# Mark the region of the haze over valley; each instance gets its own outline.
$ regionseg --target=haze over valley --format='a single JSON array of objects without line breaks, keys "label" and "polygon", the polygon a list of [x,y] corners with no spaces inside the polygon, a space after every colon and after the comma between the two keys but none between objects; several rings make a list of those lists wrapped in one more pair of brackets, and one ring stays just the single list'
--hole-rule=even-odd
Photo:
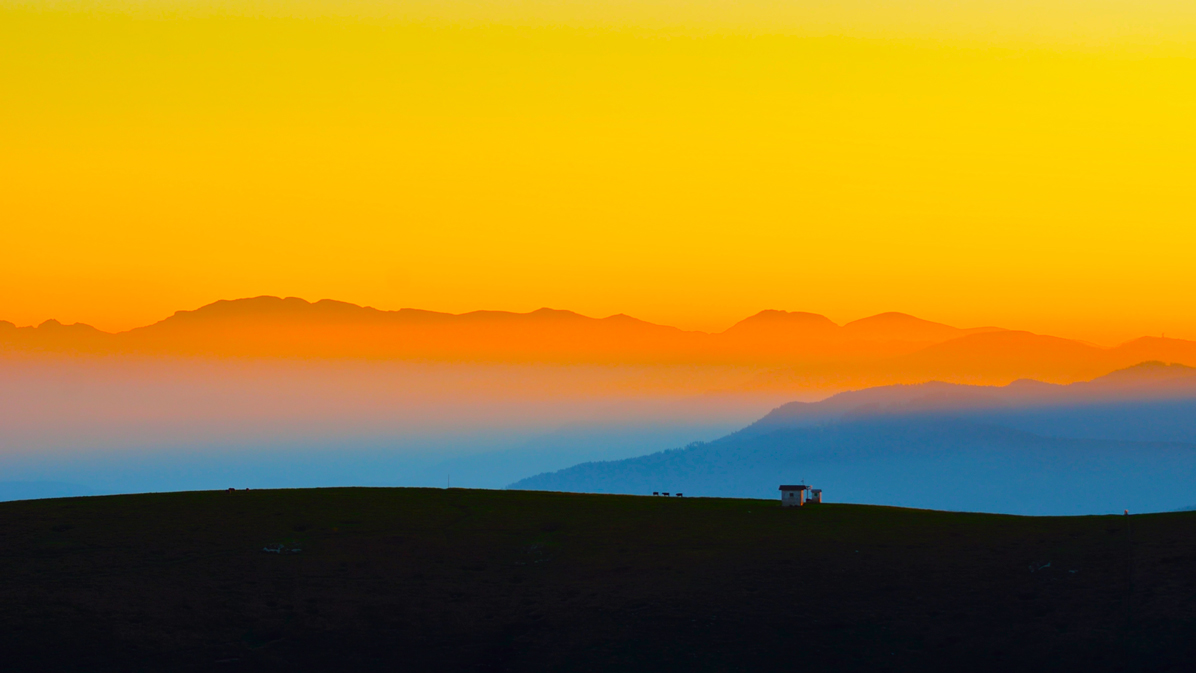
[{"label": "haze over valley", "polygon": [[[385,311],[339,302],[259,297],[215,303],[119,334],[50,321],[33,328],[0,323],[3,497],[218,488],[229,486],[405,485],[536,488],[629,493],[676,489],[696,495],[768,497],[778,478],[819,480],[839,500],[956,509],[1036,513],[1114,511],[1122,500],[1149,511],[1188,506],[1189,453],[1196,440],[1189,400],[1196,396],[1186,364],[1196,365],[1196,342],[1145,336],[1111,348],[997,327],[958,328],[891,312],[840,325],[816,314],[765,310],[715,334],[675,329],[620,315],[599,319],[550,308],[525,314],[484,312],[456,315],[415,310]],[[1116,502],[1101,494],[1100,481],[1116,481],[1127,495]],[[964,486],[952,492],[945,484],[990,483],[991,493]]]}]

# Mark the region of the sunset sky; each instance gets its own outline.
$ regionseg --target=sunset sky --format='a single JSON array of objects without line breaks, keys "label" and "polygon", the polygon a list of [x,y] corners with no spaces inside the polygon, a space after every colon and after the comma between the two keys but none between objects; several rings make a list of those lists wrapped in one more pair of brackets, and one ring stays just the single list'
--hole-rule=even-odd
[{"label": "sunset sky", "polygon": [[618,313],[692,329],[717,330],[764,308],[822,312],[840,323],[891,309],[965,327],[993,324],[1110,344],[1146,333],[1196,339],[1196,2],[1030,1],[611,2],[15,2],[0,0],[0,318],[25,326],[51,318],[119,331],[220,299],[266,294],[440,310],[568,308],[594,317]]}]

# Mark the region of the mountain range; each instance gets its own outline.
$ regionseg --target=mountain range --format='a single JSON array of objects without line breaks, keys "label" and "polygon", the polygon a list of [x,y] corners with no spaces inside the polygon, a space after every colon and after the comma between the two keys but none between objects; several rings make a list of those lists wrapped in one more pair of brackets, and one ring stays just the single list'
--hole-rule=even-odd
[{"label": "mountain range", "polygon": [[1196,368],[1148,362],[1089,381],[1060,385],[1024,380],[1001,386],[974,386],[937,382],[879,387],[842,393],[816,403],[795,402],[781,406],[748,427],[717,440],[624,460],[585,463],[521,480],[510,487],[515,489],[620,493],[682,492],[689,496],[776,497],[777,485],[808,480],[836,501],[1034,515],[1173,510],[1196,504]]},{"label": "mountain range", "polygon": [[338,301],[264,297],[219,301],[194,310],[180,311],[157,323],[118,333],[107,333],[81,323],[67,326],[51,319],[34,328],[0,321],[0,352],[11,354],[130,354],[159,356],[337,358],[469,362],[745,365],[775,367],[812,377],[829,376],[875,384],[938,379],[969,383],[1005,383],[1021,377],[1056,382],[1084,380],[1143,361],[1155,360],[1196,365],[1196,342],[1145,336],[1108,349],[1078,341],[994,327],[963,329],[897,313],[884,313],[840,325],[819,314],[766,310],[749,317],[720,333],[689,331],[642,321],[622,314],[596,319],[568,311],[543,308],[529,313],[490,311],[453,314],[413,309],[385,311]]}]

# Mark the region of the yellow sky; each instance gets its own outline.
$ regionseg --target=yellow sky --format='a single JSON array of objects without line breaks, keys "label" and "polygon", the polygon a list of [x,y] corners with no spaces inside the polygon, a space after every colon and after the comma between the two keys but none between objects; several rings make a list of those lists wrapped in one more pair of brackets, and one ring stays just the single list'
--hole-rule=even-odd
[{"label": "yellow sky", "polygon": [[221,298],[274,294],[443,310],[569,308],[595,316],[621,312],[682,327],[716,330],[763,308],[817,311],[840,322],[893,309],[962,326],[997,324],[1108,343],[1146,333],[1196,338],[1196,3],[1066,2],[494,2],[0,4],[0,318],[27,325],[52,317],[120,330]]}]

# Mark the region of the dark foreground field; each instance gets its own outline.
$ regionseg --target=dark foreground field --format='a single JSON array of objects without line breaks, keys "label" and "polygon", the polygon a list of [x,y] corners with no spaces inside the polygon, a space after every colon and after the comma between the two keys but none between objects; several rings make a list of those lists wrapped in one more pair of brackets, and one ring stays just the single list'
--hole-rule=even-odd
[{"label": "dark foreground field", "polygon": [[208,492],[0,503],[0,648],[3,670],[385,670],[506,671],[1018,670],[1146,671],[1191,670],[1196,644],[1196,513],[1123,517],[1025,518],[841,505],[782,510],[777,502],[427,489],[326,489],[224,493]]}]

